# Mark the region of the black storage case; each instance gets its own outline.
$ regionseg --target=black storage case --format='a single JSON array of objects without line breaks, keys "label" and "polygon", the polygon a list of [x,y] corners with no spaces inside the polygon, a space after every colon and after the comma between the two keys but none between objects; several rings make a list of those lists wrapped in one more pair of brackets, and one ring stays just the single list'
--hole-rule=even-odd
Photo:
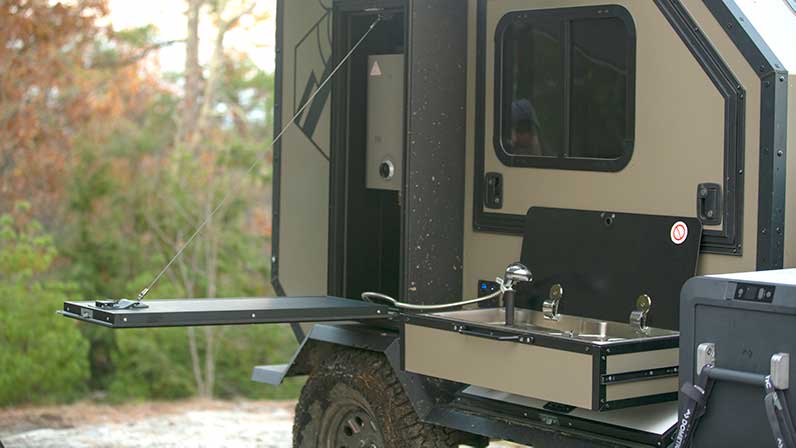
[{"label": "black storage case", "polygon": [[[796,269],[792,269],[693,278],[682,289],[680,332],[680,384],[693,383],[697,374],[697,354],[699,345],[710,343],[715,345],[715,367],[734,372],[738,376],[746,374],[770,375],[772,355],[780,353],[796,354]],[[707,447],[740,448],[776,446],[764,405],[764,388],[759,386],[717,379],[708,400],[706,413],[696,427],[692,447]],[[784,392],[792,414],[796,412],[795,399],[788,388]],[[680,414],[681,420],[687,403],[681,395]],[[794,372],[794,357],[790,356],[789,370]]]}]

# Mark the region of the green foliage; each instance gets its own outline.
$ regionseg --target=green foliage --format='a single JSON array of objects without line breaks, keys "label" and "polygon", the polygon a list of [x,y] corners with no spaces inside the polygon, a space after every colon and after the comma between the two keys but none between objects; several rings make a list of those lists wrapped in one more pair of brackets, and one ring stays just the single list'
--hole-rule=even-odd
[{"label": "green foliage", "polygon": [[[34,206],[20,205],[11,215],[0,217],[0,406],[20,402],[56,402],[84,396],[88,390],[106,391],[113,402],[134,399],[174,399],[202,393],[186,328],[113,331],[55,316],[63,301],[131,297],[145,287],[213,206],[232,190],[230,200],[154,289],[149,298],[263,296],[273,294],[268,284],[270,235],[268,183],[271,179],[269,145],[273,131],[273,76],[260,70],[246,55],[225,52],[209,118],[195,122],[204,129],[186,131],[180,85],[181,73],[170,78],[145,63],[148,54],[169,43],[159,41],[157,29],[150,25],[128,30],[81,33],[81,45],[55,45],[48,53],[57,61],[69,47],[70,65],[35,64],[36,72],[57,78],[47,90],[74,99],[74,106],[54,108],[54,115],[65,113],[72,118],[64,124],[56,120],[38,123],[52,134],[45,146],[37,133],[30,132],[30,143],[19,147],[36,149],[34,160],[58,160],[57,168],[43,170],[51,178],[17,170],[53,190],[52,200],[44,203],[21,189],[16,197],[30,198]],[[213,330],[195,329],[201,371],[207,349],[214,355],[216,376],[212,393],[220,397],[285,398],[298,396],[299,380],[276,389],[250,381],[253,365],[288,361],[297,343],[288,326],[241,326]],[[33,124],[21,122],[12,135],[27,135]],[[44,107],[34,102],[38,108],[25,115],[38,118]],[[200,110],[204,99],[200,93],[191,107]],[[257,159],[264,161],[250,174],[247,167]],[[199,144],[193,144],[187,135],[200,135]],[[33,72],[20,69],[20,80]],[[40,216],[44,227],[29,217]],[[46,13],[46,3],[36,7]],[[51,102],[53,94],[40,98]]]},{"label": "green foliage", "polygon": [[[15,217],[9,214],[4,214],[0,219],[0,249],[0,270],[8,281],[20,282],[28,280],[36,274],[46,271],[52,262],[55,252],[51,237],[42,233],[41,224],[31,219],[25,224],[16,222]],[[22,214],[30,210],[30,204],[21,201],[15,208],[15,212]]]},{"label": "green foliage", "polygon": [[54,311],[62,306],[63,301],[71,299],[67,286],[55,281],[42,278],[56,254],[50,237],[43,233],[38,223],[23,216],[27,206],[20,206],[14,215],[7,214],[0,218],[0,348],[0,407],[23,402],[49,403],[73,399],[86,390],[84,385],[90,374],[87,357],[88,343],[82,337],[75,323],[55,315]]},{"label": "green foliage", "polygon": [[282,399],[297,398],[304,379],[289,379],[278,387],[268,386],[251,381],[252,366],[264,364],[279,364],[286,363],[290,360],[298,345],[289,325],[266,325],[264,326],[235,326],[224,328],[223,342],[219,348],[217,370],[218,374],[216,392],[217,396],[224,398],[243,396],[254,398]]},{"label": "green foliage", "polygon": [[192,396],[196,392],[191,370],[185,328],[163,328],[161,329],[147,329],[120,331],[116,339],[117,348],[112,357],[115,370],[108,392],[111,401],[122,401],[128,399],[174,399]]},{"label": "green foliage", "polygon": [[[171,328],[167,329],[146,329],[117,332],[117,347],[112,357],[115,370],[108,390],[110,399],[114,402],[136,399],[172,399],[188,397],[197,394],[188,346],[187,328]],[[261,364],[287,363],[298,345],[288,325],[268,325],[263,326],[234,326],[218,328],[220,340],[217,354],[215,396],[230,399],[241,397],[265,399],[288,399],[297,397],[304,380],[292,378],[279,387],[266,386],[251,380],[252,367]],[[197,327],[196,332],[199,342],[203,342],[203,329]]]},{"label": "green foliage", "polygon": [[142,47],[150,44],[155,40],[157,33],[157,27],[151,24],[139,27],[119,30],[114,33],[114,37],[119,40],[135,46]]},{"label": "green foliage", "polygon": [[[149,298],[192,297],[207,295],[209,283],[204,260],[211,248],[215,253],[214,297],[269,296],[268,234],[253,225],[253,213],[270,178],[270,168],[267,164],[246,178],[240,178],[253,159],[262,156],[269,125],[250,120],[248,115],[263,107],[264,96],[258,93],[224,96],[219,101],[244,112],[245,133],[231,128],[203,143],[204,157],[175,150],[162,159],[167,163],[153,165],[148,158],[164,151],[173,138],[177,99],[165,91],[153,97],[140,114],[112,123],[107,132],[110,139],[102,145],[88,135],[79,141],[76,173],[69,183],[69,216],[58,243],[67,263],[62,273],[78,286],[85,299],[130,297],[147,284],[175,251],[178,237],[184,239],[200,220],[207,204],[216,204],[229,189],[238,189],[209,226],[160,282]],[[91,388],[107,390],[113,402],[135,399],[171,399],[194,395],[198,392],[185,328],[136,330],[115,332],[88,325],[80,325],[84,335],[91,343]],[[293,379],[278,389],[251,382],[251,369],[256,364],[288,362],[297,344],[289,326],[243,326],[217,329],[215,395],[223,398],[296,398],[301,382]],[[272,86],[272,76],[261,73],[249,61],[238,71],[233,63],[225,81],[238,85],[228,92]],[[205,329],[196,330],[201,369],[204,369]]]}]

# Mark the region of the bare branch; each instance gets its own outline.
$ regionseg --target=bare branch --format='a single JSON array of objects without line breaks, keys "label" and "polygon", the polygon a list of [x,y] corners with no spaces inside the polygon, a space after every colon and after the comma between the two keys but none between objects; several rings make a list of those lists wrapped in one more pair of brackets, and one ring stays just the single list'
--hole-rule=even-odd
[{"label": "bare branch", "polygon": [[256,6],[256,2],[252,2],[247,8],[229,19],[221,22],[219,26],[220,32],[225,33],[231,29],[235,27],[241,18],[246,15],[252,13]]},{"label": "bare branch", "polygon": [[150,52],[178,43],[182,43],[186,42],[186,39],[175,39],[171,40],[155,43],[143,48],[137,53],[121,60],[104,62],[93,65],[89,68],[96,69],[118,68],[133,64],[145,58]]}]

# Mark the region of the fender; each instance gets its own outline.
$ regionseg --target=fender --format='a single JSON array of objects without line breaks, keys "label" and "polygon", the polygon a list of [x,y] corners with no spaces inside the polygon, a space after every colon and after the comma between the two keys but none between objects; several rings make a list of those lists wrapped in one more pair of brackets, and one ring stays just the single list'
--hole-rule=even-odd
[{"label": "fender", "polygon": [[[383,353],[400,337],[397,332],[359,324],[316,324],[303,340],[290,361],[286,364],[254,366],[252,377],[252,381],[273,385],[279,385],[287,377],[307,375],[327,357],[342,349],[353,348]],[[399,368],[391,358],[390,362],[393,368]]]}]

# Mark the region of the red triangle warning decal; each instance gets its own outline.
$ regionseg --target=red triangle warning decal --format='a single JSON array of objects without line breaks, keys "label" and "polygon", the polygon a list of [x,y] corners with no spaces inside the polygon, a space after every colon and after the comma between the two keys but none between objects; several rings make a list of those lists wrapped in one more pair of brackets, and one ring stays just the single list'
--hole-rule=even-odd
[{"label": "red triangle warning decal", "polygon": [[378,61],[375,61],[370,71],[370,76],[373,77],[378,76],[382,76],[382,72],[380,67],[378,63]]}]

